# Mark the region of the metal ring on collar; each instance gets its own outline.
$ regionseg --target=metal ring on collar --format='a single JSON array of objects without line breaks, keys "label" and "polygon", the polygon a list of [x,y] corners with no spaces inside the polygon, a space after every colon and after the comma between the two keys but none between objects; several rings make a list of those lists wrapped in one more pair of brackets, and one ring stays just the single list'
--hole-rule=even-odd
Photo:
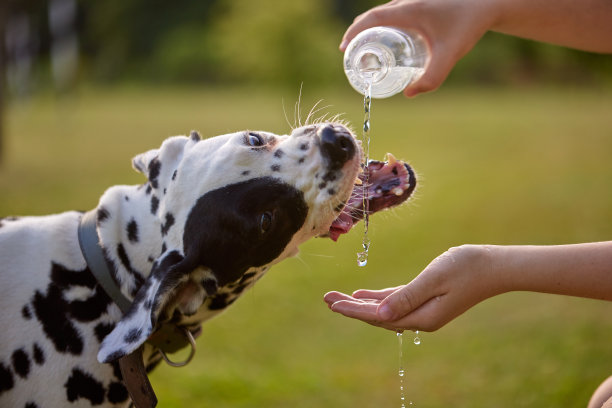
[{"label": "metal ring on collar", "polygon": [[193,358],[195,354],[196,350],[196,345],[195,340],[192,334],[188,329],[183,327],[183,333],[189,342],[191,349],[189,356],[185,360],[181,362],[175,362],[169,359],[165,352],[160,349],[159,350],[163,359],[164,359],[167,364],[173,367],[182,367],[187,365]]}]

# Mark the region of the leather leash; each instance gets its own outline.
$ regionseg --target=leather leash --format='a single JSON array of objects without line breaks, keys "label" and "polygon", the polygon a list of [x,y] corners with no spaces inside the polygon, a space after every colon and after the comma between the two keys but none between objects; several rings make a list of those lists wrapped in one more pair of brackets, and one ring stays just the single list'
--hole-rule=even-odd
[{"label": "leather leash", "polygon": [[[124,314],[129,310],[131,303],[121,292],[111,275],[100,244],[96,226],[97,212],[95,209],[83,214],[78,227],[78,237],[81,250],[90,270],[102,288]],[[166,324],[152,334],[146,342],[158,349],[165,361],[173,367],[181,367],[190,362],[195,353],[195,338],[201,333],[201,325],[190,327],[181,327],[171,324]],[[132,400],[133,404],[136,408],[152,408],[156,406],[158,401],[147,375],[144,365],[143,353],[144,345],[130,354],[123,357],[118,360],[124,383]],[[171,361],[166,354],[177,351],[189,345],[192,351],[185,361],[178,363]]]}]

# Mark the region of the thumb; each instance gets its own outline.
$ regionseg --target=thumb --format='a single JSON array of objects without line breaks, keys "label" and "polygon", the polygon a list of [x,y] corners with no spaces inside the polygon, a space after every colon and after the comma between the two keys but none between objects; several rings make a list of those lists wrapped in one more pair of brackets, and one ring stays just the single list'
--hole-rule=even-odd
[{"label": "thumb", "polygon": [[377,316],[384,321],[394,321],[408,314],[420,306],[426,300],[417,294],[421,291],[415,290],[415,281],[412,282],[398,289],[383,300],[377,309]]}]

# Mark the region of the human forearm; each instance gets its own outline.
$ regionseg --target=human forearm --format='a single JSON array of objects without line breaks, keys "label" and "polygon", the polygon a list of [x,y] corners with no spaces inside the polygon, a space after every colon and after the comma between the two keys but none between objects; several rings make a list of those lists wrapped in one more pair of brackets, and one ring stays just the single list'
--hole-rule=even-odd
[{"label": "human forearm", "polygon": [[496,17],[491,25],[490,30],[521,37],[594,52],[607,53],[612,53],[612,1],[606,0],[494,0],[494,5],[490,8]]},{"label": "human forearm", "polygon": [[493,272],[494,279],[498,279],[502,291],[528,291],[550,293],[583,297],[606,300],[612,300],[612,241],[604,242],[551,246],[490,246]]}]

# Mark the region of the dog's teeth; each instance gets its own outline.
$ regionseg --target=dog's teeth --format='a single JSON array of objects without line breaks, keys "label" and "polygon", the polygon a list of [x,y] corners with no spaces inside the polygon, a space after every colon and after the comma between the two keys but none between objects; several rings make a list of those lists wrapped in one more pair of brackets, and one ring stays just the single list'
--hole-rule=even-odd
[{"label": "dog's teeth", "polygon": [[392,191],[396,196],[400,196],[403,195],[404,191],[401,187],[397,187],[392,190]]},{"label": "dog's teeth", "polygon": [[354,184],[357,185],[361,185],[363,184],[362,180],[357,177],[355,180]]},{"label": "dog's teeth", "polygon": [[387,153],[386,158],[386,160],[390,166],[393,166],[398,161],[392,153]]}]

